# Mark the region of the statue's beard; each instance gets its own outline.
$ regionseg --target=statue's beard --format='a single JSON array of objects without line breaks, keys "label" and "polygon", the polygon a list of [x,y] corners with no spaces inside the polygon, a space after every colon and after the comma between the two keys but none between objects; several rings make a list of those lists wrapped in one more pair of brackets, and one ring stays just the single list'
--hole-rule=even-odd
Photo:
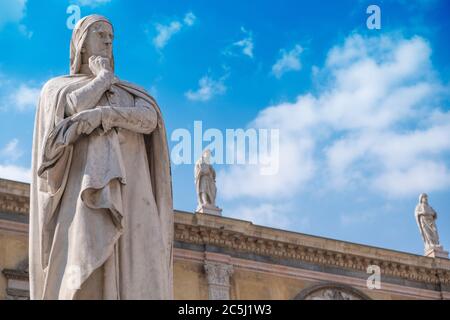
[{"label": "statue's beard", "polygon": [[83,55],[82,59],[83,63],[88,63],[90,57],[93,56],[97,56],[109,59],[112,59],[113,54],[111,49],[106,49],[102,50],[98,51],[100,52],[93,53],[90,55],[88,57],[86,53],[82,54]]},{"label": "statue's beard", "polygon": [[102,50],[101,53],[98,54],[98,56],[109,59],[113,58],[112,57],[112,51],[108,49],[104,49],[106,50]]}]

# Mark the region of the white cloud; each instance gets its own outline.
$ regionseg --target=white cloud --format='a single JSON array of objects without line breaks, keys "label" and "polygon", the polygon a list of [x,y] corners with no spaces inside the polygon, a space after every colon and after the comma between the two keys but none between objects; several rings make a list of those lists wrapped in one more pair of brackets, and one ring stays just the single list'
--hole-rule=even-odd
[{"label": "white cloud", "polygon": [[20,158],[23,154],[23,150],[19,148],[19,139],[13,139],[4,146],[0,151],[0,178],[8,179],[17,181],[30,182],[31,180],[31,169],[20,166],[13,164],[13,162]]},{"label": "white cloud", "polygon": [[224,83],[225,77],[220,78],[219,80],[215,80],[210,77],[206,75],[199,80],[199,88],[195,91],[190,90],[187,92],[185,94],[188,99],[194,101],[200,101],[204,102],[209,100],[213,98],[214,96],[224,94],[226,91],[226,87]]},{"label": "white cloud", "polygon": [[442,97],[446,94],[434,71],[430,60],[431,52],[429,45],[422,37],[407,39],[396,36],[386,36],[367,38],[353,34],[341,45],[330,50],[323,68],[318,71],[325,80],[319,84],[317,93],[298,96],[295,102],[278,104],[265,108],[249,126],[260,128],[280,128],[280,172],[274,176],[260,176],[258,166],[234,166],[219,172],[218,181],[224,199],[250,198],[257,199],[291,199],[302,190],[310,191],[349,188],[379,193],[392,197],[401,197],[450,188],[450,121],[450,113],[439,104]]},{"label": "white cloud", "polygon": [[160,49],[164,48],[172,36],[180,31],[182,26],[178,21],[172,21],[169,25],[165,25],[159,24],[156,25],[156,29],[158,33],[156,37],[152,40],[156,48]]},{"label": "white cloud", "polygon": [[21,112],[25,111],[34,110],[38,102],[39,97],[40,93],[40,86],[37,86],[33,83],[26,81],[22,81],[11,76],[0,73],[0,111],[7,111],[16,110]]},{"label": "white cloud", "polygon": [[14,165],[4,165],[0,164],[0,178],[12,180],[14,181],[31,182],[31,170],[32,169]]},{"label": "white cloud", "polygon": [[18,147],[19,142],[20,141],[16,138],[8,142],[4,148],[0,150],[0,157],[3,158],[7,159],[9,161],[14,161],[21,157],[23,155],[23,151]]},{"label": "white cloud", "polygon": [[[251,58],[253,58],[253,53],[254,45],[252,33],[251,31],[247,31],[244,27],[241,27],[241,31],[244,33],[245,37],[242,39],[233,43],[232,46],[241,48],[243,54]],[[227,52],[229,52],[228,49]]]},{"label": "white cloud", "polygon": [[193,26],[196,20],[196,16],[192,12],[188,12],[185,16],[182,22],[175,20],[167,24],[163,24],[157,23],[155,27],[157,32],[156,36],[153,38],[153,42],[154,46],[158,49],[162,49],[166,46],[169,41],[173,36],[181,31],[183,27],[189,27]]},{"label": "white cloud", "polygon": [[17,23],[21,21],[25,14],[27,0],[0,0],[0,29],[5,25],[9,23]]},{"label": "white cloud", "polygon": [[192,12],[188,12],[185,16],[183,20],[186,26],[190,26],[194,25],[195,21],[196,21],[196,17]]},{"label": "white cloud", "polygon": [[223,170],[219,171],[217,180],[220,185],[219,189],[225,199],[246,198],[254,198],[275,200],[290,197],[301,186],[311,179],[314,175],[316,168],[312,154],[314,145],[314,141],[309,137],[306,136],[302,137],[292,136],[282,128],[273,126],[269,129],[280,129],[279,169],[277,174],[273,175],[261,175],[261,167],[257,165],[238,166],[234,166],[229,170]]},{"label": "white cloud", "polygon": [[[263,202],[255,205],[244,205],[224,210],[230,213],[230,217],[239,219],[249,221],[257,225],[268,226],[275,228],[278,228],[286,230],[292,228],[293,222],[285,213],[289,210],[291,206],[290,204],[270,203]],[[310,227],[310,221],[308,217],[300,217],[295,219],[296,227],[304,231]]]},{"label": "white cloud", "polygon": [[445,163],[441,163],[437,160],[427,160],[423,161],[419,160],[414,163],[408,165],[403,168],[394,168],[387,170],[376,177],[374,181],[372,182],[374,187],[381,191],[383,190],[387,190],[391,196],[401,196],[413,194],[419,194],[425,191],[430,192],[442,190],[450,187],[450,171]]},{"label": "white cloud", "polygon": [[25,84],[20,84],[18,88],[10,94],[7,100],[8,104],[13,107],[20,111],[24,111],[34,109],[37,105],[40,93],[40,88],[36,88]]},{"label": "white cloud", "polygon": [[111,0],[76,0],[76,3],[82,6],[88,6],[93,8],[111,2]]},{"label": "white cloud", "polygon": [[282,49],[280,50],[281,56],[272,67],[272,72],[277,78],[281,78],[284,73],[291,71],[298,71],[301,69],[302,65],[300,61],[300,55],[303,51],[303,49],[300,45],[296,45],[293,49],[287,52],[286,50]]}]

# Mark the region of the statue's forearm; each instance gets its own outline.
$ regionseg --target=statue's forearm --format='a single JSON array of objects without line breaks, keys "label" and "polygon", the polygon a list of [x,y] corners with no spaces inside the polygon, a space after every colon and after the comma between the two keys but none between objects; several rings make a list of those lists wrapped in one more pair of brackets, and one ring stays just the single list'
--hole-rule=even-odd
[{"label": "statue's forearm", "polygon": [[102,113],[102,125],[105,130],[108,130],[113,127],[118,127],[139,133],[148,134],[152,132],[157,127],[157,113],[153,107],[142,99],[137,99],[135,107],[109,107],[111,106],[101,107]]},{"label": "statue's forearm", "polygon": [[102,72],[94,79],[84,86],[74,91],[67,95],[67,103],[68,109],[66,113],[70,114],[75,114],[85,110],[94,108],[105,92],[105,91],[109,89],[112,83],[113,79],[113,74],[108,72]]}]

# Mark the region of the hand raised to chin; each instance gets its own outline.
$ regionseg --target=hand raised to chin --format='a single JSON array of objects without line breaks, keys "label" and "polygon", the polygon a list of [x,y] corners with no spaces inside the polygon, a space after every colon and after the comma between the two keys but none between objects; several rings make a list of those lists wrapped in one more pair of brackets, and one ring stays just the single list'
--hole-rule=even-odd
[{"label": "hand raised to chin", "polygon": [[111,78],[115,77],[114,76],[111,66],[110,61],[110,59],[99,56],[91,56],[89,59],[89,67],[92,72],[95,76],[105,75]]}]

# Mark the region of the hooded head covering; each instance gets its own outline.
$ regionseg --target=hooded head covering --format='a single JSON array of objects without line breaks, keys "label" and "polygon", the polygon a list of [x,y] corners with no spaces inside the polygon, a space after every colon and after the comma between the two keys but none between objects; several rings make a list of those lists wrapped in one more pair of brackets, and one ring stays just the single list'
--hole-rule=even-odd
[{"label": "hooded head covering", "polygon": [[428,198],[428,195],[426,193],[422,193],[421,195],[420,193],[419,200],[419,204],[423,203],[422,202],[422,200],[424,197]]},{"label": "hooded head covering", "polygon": [[[90,26],[91,26],[95,23],[101,21],[105,22],[109,24],[113,27],[110,21],[106,18],[100,15],[93,14],[85,17],[79,20],[75,26],[73,31],[71,40],[70,45],[70,74],[73,75],[79,73],[82,62],[81,55],[81,50],[85,41]],[[112,55],[111,62],[111,66],[114,71],[114,58]]]}]

